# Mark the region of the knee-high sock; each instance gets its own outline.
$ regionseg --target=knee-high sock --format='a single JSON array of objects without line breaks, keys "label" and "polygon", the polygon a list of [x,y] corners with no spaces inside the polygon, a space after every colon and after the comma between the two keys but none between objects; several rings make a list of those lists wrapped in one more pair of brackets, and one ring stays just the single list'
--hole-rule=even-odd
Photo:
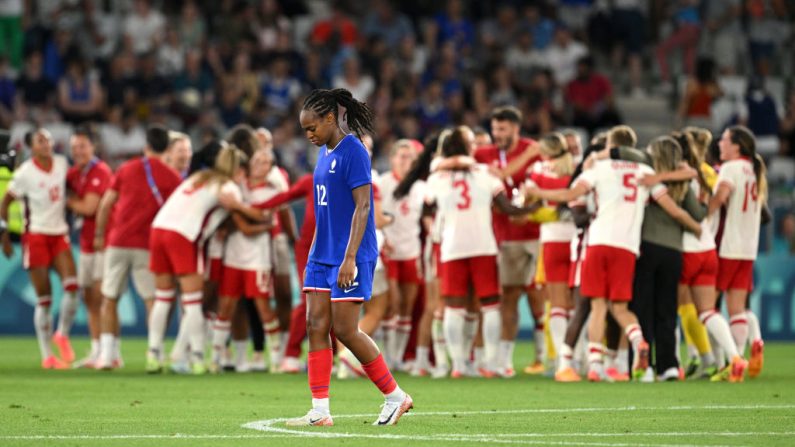
[{"label": "knee-high sock", "polygon": [[435,358],[436,364],[437,367],[448,368],[447,348],[446,341],[444,335],[443,316],[443,312],[441,313],[435,313],[431,328],[431,333]]},{"label": "knee-high sock", "polygon": [[329,414],[329,390],[333,360],[333,352],[331,348],[309,352],[307,358],[308,378],[314,409],[324,414]]},{"label": "knee-high sock", "polygon": [[[709,333],[716,341],[727,358],[730,360],[740,353],[734,340],[729,326],[723,316],[714,310],[710,310],[700,314],[700,319],[707,329]],[[723,359],[718,359],[720,365]]]},{"label": "knee-high sock", "polygon": [[397,338],[398,316],[396,315],[388,319],[384,320],[382,326],[384,338],[384,350],[383,354],[388,365],[392,365],[396,362]]},{"label": "knee-high sock", "polygon": [[68,337],[70,333],[79,303],[77,295],[77,283],[76,278],[72,277],[63,279],[64,292],[60,307],[58,328],[57,332],[62,335]]},{"label": "knee-high sock", "polygon": [[203,361],[204,355],[204,339],[205,335],[204,326],[204,317],[201,306],[202,302],[202,291],[187,293],[182,295],[182,302],[185,310],[185,314],[180,324],[185,324],[191,348],[191,353],[194,361]]},{"label": "knee-high sock", "polygon": [[535,357],[536,355],[535,362],[542,362],[545,360],[545,356],[546,352],[545,347],[546,342],[545,339],[545,327],[546,327],[544,323],[543,314],[534,315],[535,326],[534,331]]},{"label": "knee-high sock", "polygon": [[45,359],[52,356],[52,352],[50,343],[51,331],[51,318],[50,314],[51,296],[40,296],[34,311],[34,325],[42,359]]},{"label": "knee-high sock", "polygon": [[678,311],[686,341],[689,345],[693,345],[697,348],[700,355],[704,355],[712,350],[709,341],[706,328],[699,320],[696,308],[694,304],[691,303],[679,306]]},{"label": "knee-high sock", "polygon": [[603,373],[603,360],[605,349],[604,345],[600,343],[590,342],[588,344],[588,356],[589,372],[593,371],[601,376]]},{"label": "knee-high sock", "polygon": [[151,310],[149,320],[148,334],[149,352],[159,359],[163,346],[163,341],[166,329],[169,312],[172,305],[175,299],[175,289],[157,289],[155,293],[155,301]]},{"label": "knee-high sock", "polygon": [[754,312],[750,310],[746,310],[746,318],[748,322],[749,334],[749,342],[752,343],[758,340],[762,340],[761,328],[757,317]]},{"label": "knee-high sock", "polygon": [[264,322],[262,326],[267,346],[270,353],[270,359],[272,368],[276,368],[281,360],[283,352],[282,335],[280,328],[278,319],[274,316],[270,321]]},{"label": "knee-high sock", "polygon": [[[219,318],[213,323],[212,330],[212,355],[211,359],[214,364],[220,364],[222,354],[230,335],[231,323],[229,320],[223,320]],[[187,335],[187,326],[180,324],[180,333],[185,332]]]},{"label": "knee-high sock", "polygon": [[464,371],[466,358],[464,343],[464,330],[466,315],[466,310],[462,308],[454,308],[449,306],[445,308],[443,324],[445,338],[453,365],[453,369],[459,371]]},{"label": "knee-high sock", "polygon": [[[185,326],[180,323],[178,333],[171,351],[170,357],[173,362],[183,362],[188,360],[186,357],[189,347],[188,334]],[[214,324],[211,324],[211,332],[214,334],[215,330]],[[210,339],[212,341],[215,339],[213,334]],[[211,322],[215,324],[215,321]]]},{"label": "knee-high sock", "polygon": [[743,356],[747,342],[749,333],[749,328],[745,313],[741,313],[731,317],[729,323],[732,335],[737,347],[738,353]]},{"label": "knee-high sock", "polygon": [[558,307],[554,307],[550,309],[549,326],[552,342],[558,359],[562,356],[563,352],[562,351],[567,328],[568,316],[566,309]]},{"label": "knee-high sock", "polygon": [[483,319],[483,326],[482,330],[484,346],[485,362],[486,369],[495,369],[499,367],[498,360],[498,351],[500,340],[502,325],[500,305],[496,304],[482,307],[481,311]]},{"label": "knee-high sock", "polygon": [[396,365],[401,365],[404,357],[406,348],[408,343],[412,328],[412,324],[411,315],[406,316],[400,316],[397,321],[397,326],[395,336],[395,349],[394,356],[395,354]]},{"label": "knee-high sock", "polygon": [[466,360],[469,360],[473,349],[475,340],[480,322],[478,313],[470,312],[465,313],[465,321],[463,333],[464,339],[464,353]]}]

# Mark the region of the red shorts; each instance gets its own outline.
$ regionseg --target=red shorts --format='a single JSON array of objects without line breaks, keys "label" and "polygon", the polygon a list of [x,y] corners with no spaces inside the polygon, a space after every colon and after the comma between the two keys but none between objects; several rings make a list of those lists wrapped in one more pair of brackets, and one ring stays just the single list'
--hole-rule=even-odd
[{"label": "red shorts", "polygon": [[180,234],[174,231],[159,229],[152,229],[150,236],[150,270],[156,274],[172,274],[178,276],[201,273],[203,269],[201,265],[197,248],[195,244]]},{"label": "red shorts", "polygon": [[43,267],[49,267],[53,264],[55,257],[62,252],[70,249],[70,244],[68,235],[50,235],[34,233],[25,233],[22,237],[23,261],[24,268],[29,269]]},{"label": "red shorts", "polygon": [[708,286],[715,287],[717,282],[718,266],[718,258],[715,249],[709,251],[694,253],[683,253],[683,259],[682,270],[679,283],[688,286]]},{"label": "red shorts", "polygon": [[222,258],[211,258],[209,261],[209,272],[208,279],[213,282],[220,283],[222,276],[222,271],[223,267],[222,262]]},{"label": "red shorts", "polygon": [[243,270],[227,266],[223,266],[223,271],[219,289],[219,295],[236,299],[242,296],[255,299],[267,299],[269,296],[270,284],[270,277],[269,272],[265,271]]},{"label": "red shorts", "polygon": [[422,283],[422,279],[420,273],[419,258],[407,260],[394,260],[386,258],[385,261],[386,270],[388,279],[397,281],[399,283],[411,283],[418,284]]},{"label": "red shorts", "polygon": [[469,297],[470,285],[474,288],[475,295],[480,298],[496,296],[500,295],[500,286],[496,256],[481,256],[470,258],[460,259],[441,263],[441,295],[449,297]]},{"label": "red shorts", "polygon": [[571,244],[568,242],[546,242],[542,244],[543,250],[543,257],[544,271],[546,283],[566,283],[569,279],[571,263],[570,256],[570,248]]},{"label": "red shorts", "polygon": [[636,258],[635,254],[627,250],[615,247],[602,245],[596,245],[587,247],[587,255],[583,263],[581,275],[581,296],[592,298],[604,298],[614,301],[632,301],[633,286]]},{"label": "red shorts", "polygon": [[754,261],[750,260],[737,260],[733,259],[719,258],[718,264],[717,289],[721,291],[725,291],[733,289],[745,290],[751,292],[753,288],[753,267]]}]

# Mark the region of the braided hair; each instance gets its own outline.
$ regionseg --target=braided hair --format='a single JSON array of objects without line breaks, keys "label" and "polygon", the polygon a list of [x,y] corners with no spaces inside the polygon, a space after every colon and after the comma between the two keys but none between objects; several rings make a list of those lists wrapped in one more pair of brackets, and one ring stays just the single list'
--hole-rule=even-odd
[{"label": "braided hair", "polygon": [[[308,95],[303,104],[303,110],[311,110],[321,117],[326,115],[332,113],[341,127],[345,124],[360,138],[367,134],[374,134],[374,114],[372,110],[368,105],[353,98],[351,92],[341,88],[331,89],[318,89],[314,90]],[[341,107],[345,109],[343,116],[338,115]]]}]

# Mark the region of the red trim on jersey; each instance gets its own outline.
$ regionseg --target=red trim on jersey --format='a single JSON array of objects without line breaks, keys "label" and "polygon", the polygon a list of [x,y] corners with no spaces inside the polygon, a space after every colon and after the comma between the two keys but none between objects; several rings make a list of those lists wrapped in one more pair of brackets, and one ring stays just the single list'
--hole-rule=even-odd
[{"label": "red trim on jersey", "polygon": [[43,167],[35,156],[31,158],[31,159],[34,165],[35,166],[40,170],[48,174],[52,171],[54,164],[54,158],[50,156],[50,165],[49,169]]}]

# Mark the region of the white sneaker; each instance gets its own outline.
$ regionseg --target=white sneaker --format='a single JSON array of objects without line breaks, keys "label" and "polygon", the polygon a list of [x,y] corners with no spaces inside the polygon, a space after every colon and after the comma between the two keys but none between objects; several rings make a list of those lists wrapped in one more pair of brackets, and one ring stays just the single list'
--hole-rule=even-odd
[{"label": "white sneaker", "polygon": [[295,374],[301,372],[301,364],[299,359],[295,357],[284,357],[279,368],[282,373]]},{"label": "white sneaker", "polygon": [[237,373],[246,373],[251,372],[251,365],[246,361],[244,361],[239,363],[234,366],[234,371]]},{"label": "white sneaker", "polygon": [[648,367],[643,375],[640,380],[641,383],[654,383],[655,381],[655,375],[652,367]]},{"label": "white sneaker", "polygon": [[288,420],[285,422],[286,426],[293,427],[316,426],[333,426],[333,421],[331,415],[324,414],[312,408],[305,416]]},{"label": "white sneaker", "polygon": [[446,378],[449,374],[450,373],[449,368],[437,366],[438,367],[434,367],[431,371],[431,376],[433,379],[437,379]]},{"label": "white sneaker", "polygon": [[267,372],[268,368],[265,361],[263,353],[257,353],[255,352],[252,357],[252,359],[249,363],[251,371],[256,372]]},{"label": "white sneaker", "polygon": [[376,426],[389,425],[396,425],[403,414],[413,408],[413,401],[410,395],[404,393],[403,401],[397,402],[386,400],[382,406],[382,410],[377,420],[372,425]]},{"label": "white sneaker", "polygon": [[169,366],[169,368],[173,373],[180,374],[192,374],[192,370],[188,362],[184,360],[180,361],[172,361]]},{"label": "white sneaker", "polygon": [[680,381],[679,373],[679,369],[675,367],[672,367],[665,370],[658,378],[659,381]]}]

